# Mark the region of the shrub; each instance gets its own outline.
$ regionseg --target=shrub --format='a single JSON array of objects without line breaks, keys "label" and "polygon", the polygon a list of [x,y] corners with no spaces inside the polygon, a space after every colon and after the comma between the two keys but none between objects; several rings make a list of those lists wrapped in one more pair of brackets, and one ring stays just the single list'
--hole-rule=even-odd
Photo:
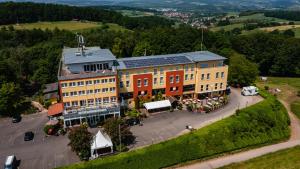
[{"label": "shrub", "polygon": [[264,88],[267,92],[269,90],[269,86],[264,86]]},{"label": "shrub", "polygon": [[91,161],[91,162],[72,165],[64,168],[90,168],[113,169],[141,169],[156,169],[170,166],[192,160],[199,159],[239,149],[262,144],[270,143],[288,138],[290,134],[289,125],[289,119],[286,110],[276,98],[266,94],[266,100],[249,107],[240,110],[239,114],[230,117],[198,130],[167,141],[144,148],[135,150],[98,160]]},{"label": "shrub", "polygon": [[[43,132],[44,130],[45,134],[50,135],[54,134],[55,126],[51,125],[48,125],[44,126]],[[51,131],[50,132],[50,130],[51,130]]]}]

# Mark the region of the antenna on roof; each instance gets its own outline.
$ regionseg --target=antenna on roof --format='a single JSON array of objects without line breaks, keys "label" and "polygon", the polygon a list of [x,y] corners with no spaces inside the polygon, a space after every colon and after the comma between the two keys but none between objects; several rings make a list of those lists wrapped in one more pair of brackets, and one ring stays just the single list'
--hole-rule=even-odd
[{"label": "antenna on roof", "polygon": [[85,43],[85,41],[83,35],[76,33],[76,37],[78,45],[78,53],[79,51],[81,55],[84,55]]}]

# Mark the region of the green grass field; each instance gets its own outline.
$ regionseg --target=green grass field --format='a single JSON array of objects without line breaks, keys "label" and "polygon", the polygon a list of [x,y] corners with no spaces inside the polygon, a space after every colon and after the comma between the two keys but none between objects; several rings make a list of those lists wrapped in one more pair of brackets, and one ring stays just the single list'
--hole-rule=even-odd
[{"label": "green grass field", "polygon": [[265,14],[261,13],[257,13],[259,14],[255,14],[246,16],[242,16],[237,18],[231,21],[234,22],[244,22],[248,20],[257,20],[261,21],[274,22],[289,22],[288,20],[275,18],[271,17],[267,17],[263,15]]},{"label": "green grass field", "polygon": [[[104,25],[101,23],[93,22],[89,22],[71,21],[60,21],[56,22],[44,22],[28,23],[13,25],[15,29],[35,29],[33,28],[45,30],[46,29],[52,30],[56,28],[61,29],[63,29],[73,31],[79,31],[91,29],[95,28],[99,28]],[[118,31],[120,31],[127,30],[121,26],[120,26],[116,24],[109,23],[105,24],[110,28],[107,29]]]},{"label": "green grass field", "polygon": [[122,13],[122,15],[132,17],[137,17],[150,16],[154,16],[154,13],[150,12],[139,11],[129,10],[120,10],[118,11]]},{"label": "green grass field", "polygon": [[291,105],[291,110],[300,120],[300,99],[296,101],[294,101]]},{"label": "green grass field", "polygon": [[214,27],[209,30],[214,31],[221,31],[219,30],[229,31],[233,30],[235,28],[242,28],[244,24],[242,23],[237,23],[235,24],[231,24],[226,26],[222,26]]},{"label": "green grass field", "polygon": [[233,164],[220,168],[221,169],[299,169],[300,167],[300,145],[296,147],[280,151],[273,153],[272,153],[256,158],[244,162]]}]

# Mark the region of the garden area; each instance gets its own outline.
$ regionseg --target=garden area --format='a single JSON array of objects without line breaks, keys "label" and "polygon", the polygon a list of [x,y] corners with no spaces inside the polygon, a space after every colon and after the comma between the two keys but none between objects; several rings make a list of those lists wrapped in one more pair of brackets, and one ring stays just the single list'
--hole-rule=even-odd
[{"label": "garden area", "polygon": [[235,115],[200,129],[170,140],[139,149],[100,159],[88,162],[84,162],[68,166],[61,168],[91,168],[114,169],[121,169],[125,168],[138,169],[142,168],[149,169],[168,167],[189,161],[203,159],[212,157],[229,152],[272,143],[288,139],[290,135],[289,124],[290,122],[286,110],[280,102],[273,96],[264,91],[261,91],[261,95],[265,98],[265,100],[254,105],[237,111]]}]

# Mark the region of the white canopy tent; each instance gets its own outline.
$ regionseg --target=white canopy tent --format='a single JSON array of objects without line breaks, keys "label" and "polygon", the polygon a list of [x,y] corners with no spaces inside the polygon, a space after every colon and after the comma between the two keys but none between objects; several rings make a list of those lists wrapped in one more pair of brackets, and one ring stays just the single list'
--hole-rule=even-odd
[{"label": "white canopy tent", "polygon": [[[93,143],[91,145],[91,154],[92,158],[96,158],[100,155],[104,155],[108,154],[113,153],[113,144],[109,136],[105,133],[103,133],[99,130],[96,135],[95,135],[93,139]],[[106,151],[101,151],[101,149],[104,150],[106,150]],[[107,151],[108,150],[106,149],[110,149],[110,151]],[[100,149],[100,153],[99,152]]]},{"label": "white canopy tent", "polygon": [[148,110],[151,110],[163,108],[171,107],[171,104],[169,100],[164,100],[162,101],[158,101],[146,103],[144,103],[144,107]]}]

